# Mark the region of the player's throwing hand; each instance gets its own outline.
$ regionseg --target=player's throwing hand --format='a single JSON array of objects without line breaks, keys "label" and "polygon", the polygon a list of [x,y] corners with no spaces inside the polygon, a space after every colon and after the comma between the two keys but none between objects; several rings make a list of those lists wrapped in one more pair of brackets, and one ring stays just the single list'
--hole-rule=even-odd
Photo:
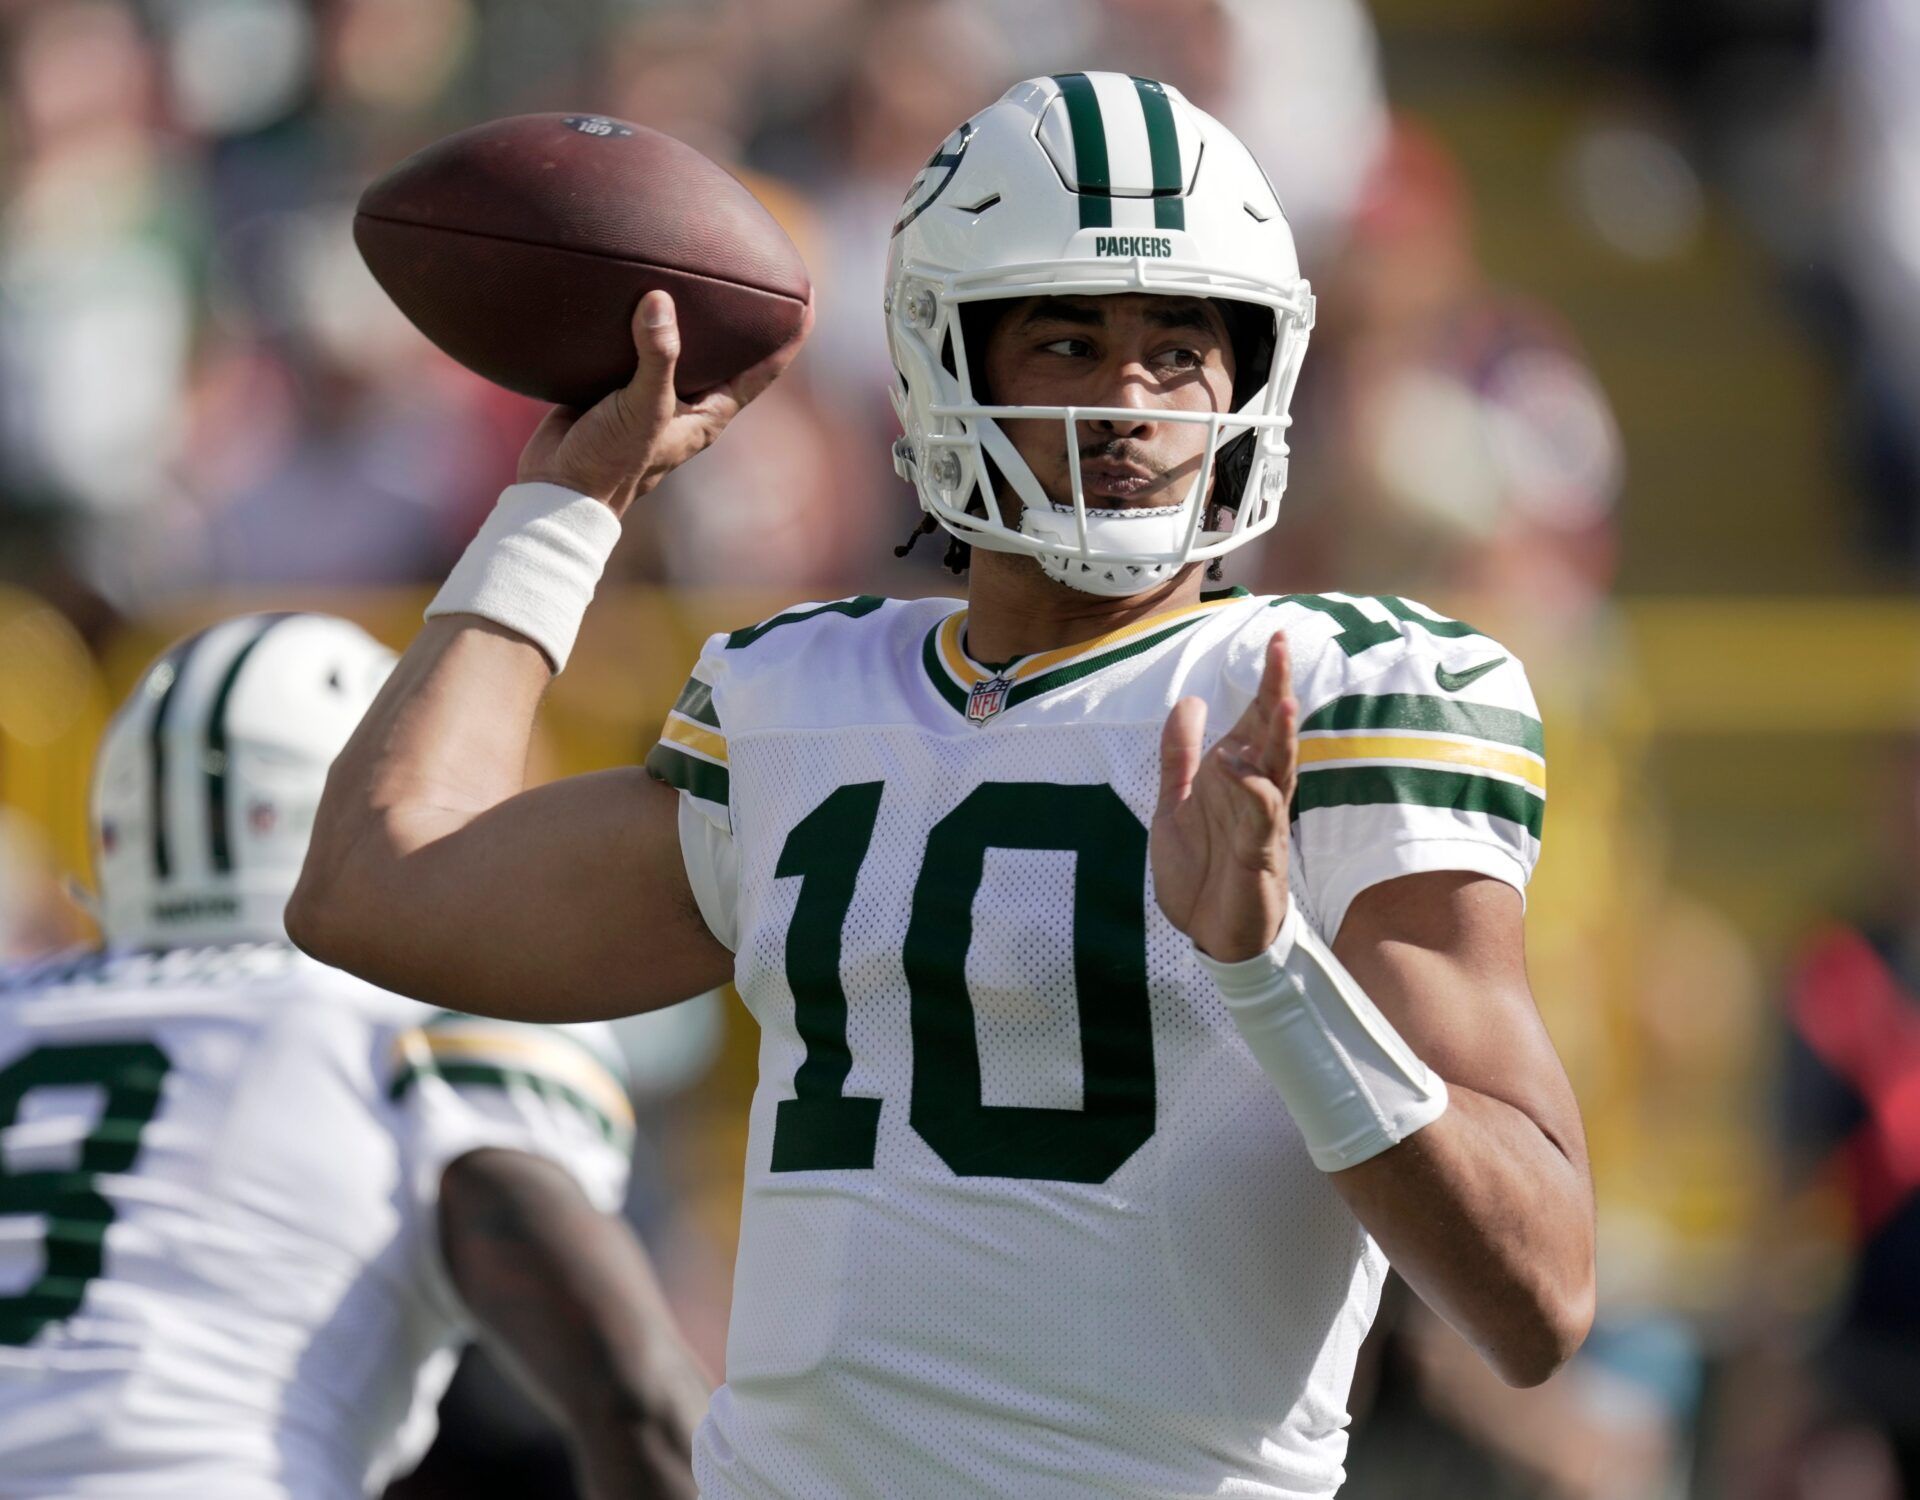
[{"label": "player's throwing hand", "polygon": [[1203,751],[1207,715],[1204,700],[1189,697],[1173,705],[1161,737],[1161,785],[1151,831],[1151,862],[1159,905],[1171,922],[1189,936],[1201,951],[1222,962],[1243,961],[1273,943],[1288,910],[1289,807],[1297,770],[1297,703],[1292,694],[1289,656],[1284,636],[1277,632],[1269,639],[1258,693],[1236,724],[1211,750]]},{"label": "player's throwing hand", "polygon": [[709,446],[738,412],[771,384],[793,360],[811,327],[814,312],[809,301],[799,331],[788,344],[731,380],[687,401],[675,394],[675,369],[682,347],[672,297],[662,290],[644,295],[635,310],[631,327],[639,361],[633,379],[584,412],[558,406],[550,409],[519,457],[518,481],[545,481],[602,500],[618,515],[680,465]]}]

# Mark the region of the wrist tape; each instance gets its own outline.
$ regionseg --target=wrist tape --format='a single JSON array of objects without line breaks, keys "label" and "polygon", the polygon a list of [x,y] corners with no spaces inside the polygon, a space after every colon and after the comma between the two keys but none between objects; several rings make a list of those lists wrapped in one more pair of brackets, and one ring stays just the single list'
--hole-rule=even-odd
[{"label": "wrist tape", "polygon": [[1247,1046],[1274,1083],[1304,1137],[1314,1164],[1327,1173],[1354,1166],[1383,1152],[1439,1117],[1448,1105],[1445,1082],[1422,1063],[1302,917],[1294,901],[1271,949],[1242,962],[1220,963],[1195,949],[1200,961],[1214,979]]},{"label": "wrist tape", "polygon": [[619,518],[603,503],[552,483],[519,483],[507,488],[425,612],[425,619],[456,613],[473,614],[525,636],[544,652],[556,674],[564,668],[604,567],[622,532]]}]

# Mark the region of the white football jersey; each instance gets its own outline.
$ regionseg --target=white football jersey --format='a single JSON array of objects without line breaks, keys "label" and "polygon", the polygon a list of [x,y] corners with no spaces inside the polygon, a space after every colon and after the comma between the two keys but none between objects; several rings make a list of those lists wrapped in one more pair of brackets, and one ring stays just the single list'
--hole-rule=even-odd
[{"label": "white football jersey", "polygon": [[435,1410],[469,1326],[438,1255],[436,1210],[441,1172],[457,1156],[486,1145],[533,1152],[564,1164],[601,1208],[616,1206],[625,1187],[632,1118],[604,1029],[524,1026],[453,1015],[386,994],[278,944],[120,955],[85,954],[0,976],[0,1497],[231,1500],[358,1500],[418,1460],[435,1431]]},{"label": "white football jersey", "polygon": [[1330,1496],[1341,1482],[1351,1372],[1386,1270],[1383,1256],[1314,1165],[1275,1090],[1244,1047],[1210,979],[1155,903],[1147,853],[1163,719],[1183,695],[1207,700],[1210,736],[1228,728],[1254,695],[1266,639],[1285,627],[1303,716],[1292,850],[1293,893],[1328,938],[1359,891],[1417,870],[1480,871],[1523,888],[1536,858],[1545,791],[1539,721],[1522,669],[1498,644],[1400,599],[1233,593],[1074,646],[990,668],[968,656],[964,609],[950,598],[811,605],[709,642],[647,765],[682,792],[682,843],[702,912],[736,955],[736,983],[762,1029],[725,1382],[696,1441],[696,1472],[707,1500],[868,1496]]}]

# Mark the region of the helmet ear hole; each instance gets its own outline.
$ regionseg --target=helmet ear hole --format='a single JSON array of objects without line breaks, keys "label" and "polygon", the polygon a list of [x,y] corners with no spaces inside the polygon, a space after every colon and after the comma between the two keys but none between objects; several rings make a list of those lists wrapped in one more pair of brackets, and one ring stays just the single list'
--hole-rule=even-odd
[{"label": "helmet ear hole", "polygon": [[993,394],[986,387],[987,349],[992,336],[1001,321],[1014,305],[1012,300],[997,299],[959,304],[958,320],[966,354],[971,399],[982,404],[994,404]]},{"label": "helmet ear hole", "polygon": [[1211,493],[1205,503],[1211,508],[1236,512],[1251,469],[1255,448],[1255,433],[1247,430],[1222,445],[1216,458]]},{"label": "helmet ear hole", "polygon": [[1270,308],[1220,297],[1216,302],[1226,324],[1235,362],[1234,386],[1230,409],[1239,412],[1267,382],[1277,341],[1277,319]]}]

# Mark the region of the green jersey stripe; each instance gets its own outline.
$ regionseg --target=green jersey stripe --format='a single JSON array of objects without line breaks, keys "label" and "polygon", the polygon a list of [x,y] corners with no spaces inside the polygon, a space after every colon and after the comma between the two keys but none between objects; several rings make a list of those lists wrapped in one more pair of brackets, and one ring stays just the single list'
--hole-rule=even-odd
[{"label": "green jersey stripe", "polygon": [[632,1132],[623,1122],[615,1121],[578,1090],[535,1072],[489,1063],[435,1060],[410,1063],[396,1075],[388,1090],[389,1099],[397,1103],[425,1076],[439,1077],[451,1085],[467,1085],[505,1089],[516,1083],[529,1088],[551,1102],[563,1102],[590,1120],[609,1143],[623,1150],[631,1144]]},{"label": "green jersey stripe", "polygon": [[1544,755],[1542,723],[1522,713],[1493,706],[1429,695],[1398,693],[1372,696],[1351,695],[1338,698],[1318,709],[1300,725],[1300,734],[1320,731],[1409,729],[1465,735],[1515,746],[1538,755]]},{"label": "green jersey stripe", "polygon": [[1163,85],[1153,80],[1136,77],[1132,80],[1141,103],[1146,122],[1154,182],[1155,227],[1174,230],[1185,230],[1182,165],[1173,110]]},{"label": "green jersey stripe", "polygon": [[672,707],[674,711],[717,730],[721,730],[722,726],[712,702],[713,689],[711,685],[695,677],[690,678]]},{"label": "green jersey stripe", "polygon": [[968,705],[968,693],[952,680],[939,656],[937,640],[944,621],[928,631],[923,644],[923,665],[931,683],[952,708],[964,715]]},{"label": "green jersey stripe", "polygon": [[1536,839],[1540,837],[1544,816],[1544,800],[1522,785],[1468,773],[1383,765],[1304,770],[1298,778],[1291,811],[1296,819],[1304,812],[1342,806],[1389,804],[1408,804],[1488,814],[1520,825]]},{"label": "green jersey stripe", "polygon": [[502,1041],[511,1043],[517,1040],[554,1041],[590,1060],[594,1065],[610,1074],[624,1087],[629,1071],[625,1057],[610,1040],[603,1043],[595,1033],[582,1034],[563,1025],[545,1025],[537,1023],[503,1023],[457,1011],[441,1010],[420,1024],[422,1031],[444,1037],[446,1032],[473,1029],[479,1048]]},{"label": "green jersey stripe", "polygon": [[[1212,614],[1203,611],[1175,622],[1163,629],[1103,652],[1015,684],[1009,691],[1005,706],[1009,709],[1045,693],[1070,684],[1153,648]],[[969,706],[969,691],[954,680],[939,654],[938,639],[944,621],[928,632],[923,643],[923,666],[934,687],[951,707],[964,714]]]},{"label": "green jersey stripe", "polygon": [[1192,625],[1205,616],[1197,615],[1175,623],[1165,629],[1083,661],[1063,666],[1017,685],[1008,694],[1008,704],[1010,708],[1051,690],[1082,679],[1104,668],[1149,650]]},{"label": "green jersey stripe", "polygon": [[730,774],[727,768],[688,754],[666,743],[656,743],[646,758],[645,768],[654,778],[703,800],[726,806],[730,800]]},{"label": "green jersey stripe", "polygon": [[858,596],[854,598],[783,613],[759,624],[732,632],[727,638],[726,649],[733,650],[750,646],[770,632],[785,625],[804,621],[826,614],[839,614],[851,618],[859,618],[878,610],[886,601],[879,596]]},{"label": "green jersey stripe", "polygon": [[1083,72],[1055,76],[1065,103],[1074,146],[1076,186],[1082,228],[1112,227],[1110,164],[1105,129],[1093,81]]}]

